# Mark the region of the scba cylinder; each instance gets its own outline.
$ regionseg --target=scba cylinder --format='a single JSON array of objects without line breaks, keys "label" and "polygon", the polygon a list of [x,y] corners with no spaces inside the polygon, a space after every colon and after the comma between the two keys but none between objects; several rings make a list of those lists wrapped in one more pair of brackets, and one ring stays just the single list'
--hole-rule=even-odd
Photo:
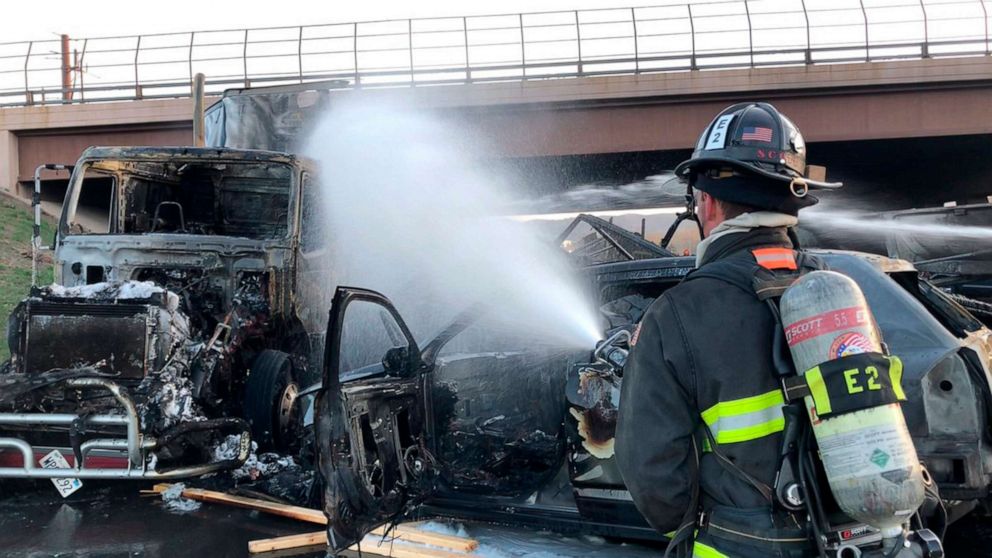
[{"label": "scba cylinder", "polygon": [[796,368],[804,375],[811,392],[805,401],[830,488],[841,509],[852,518],[881,530],[884,538],[897,537],[924,500],[924,484],[921,466],[898,401],[901,397],[901,363],[883,355],[881,336],[861,289],[847,276],[831,271],[813,271],[803,276],[784,293],[780,306],[786,336]]}]

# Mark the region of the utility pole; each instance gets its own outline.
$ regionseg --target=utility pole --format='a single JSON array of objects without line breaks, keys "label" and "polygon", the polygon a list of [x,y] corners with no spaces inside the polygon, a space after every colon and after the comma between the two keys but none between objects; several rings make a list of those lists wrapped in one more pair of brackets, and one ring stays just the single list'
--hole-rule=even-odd
[{"label": "utility pole", "polygon": [[193,117],[193,145],[197,147],[201,147],[205,146],[205,124],[204,120],[205,84],[206,79],[204,73],[197,73],[194,77],[192,88],[194,112]]},{"label": "utility pole", "polygon": [[62,81],[62,101],[71,104],[73,95],[72,86],[72,73],[74,65],[70,59],[70,37],[66,34],[61,34],[61,59]]}]

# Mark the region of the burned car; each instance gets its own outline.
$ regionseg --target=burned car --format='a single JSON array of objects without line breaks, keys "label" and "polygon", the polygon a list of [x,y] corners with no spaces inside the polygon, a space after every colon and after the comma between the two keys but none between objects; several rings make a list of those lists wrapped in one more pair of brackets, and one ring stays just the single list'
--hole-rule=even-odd
[{"label": "burned car", "polygon": [[[535,347],[532,339],[501,335],[463,316],[431,341],[421,347],[388,299],[378,293],[356,288],[338,288],[331,306],[322,381],[316,404],[316,431],[331,546],[336,550],[347,547],[374,526],[412,516],[434,515],[533,525],[556,530],[645,539],[658,538],[637,511],[615,465],[613,445],[622,374],[631,331],[651,302],[694,269],[694,259],[673,256],[650,242],[593,217],[584,216],[582,237],[568,245],[601,305],[603,342],[580,351]],[[866,294],[890,348],[904,360],[905,415],[919,453],[938,485],[952,520],[986,502],[992,469],[992,449],[988,448],[992,333],[940,290],[921,279],[911,263],[864,253],[817,251],[829,267],[854,277]],[[482,343],[459,343],[467,335]],[[364,343],[359,353],[354,342],[358,337]]]},{"label": "burned car", "polygon": [[33,289],[10,317],[7,336],[12,356],[0,376],[0,477],[61,478],[171,478],[197,475],[241,465],[255,443],[263,449],[286,449],[296,442],[294,406],[299,385],[312,383],[311,357],[321,358],[324,319],[310,309],[328,305],[317,278],[327,275],[325,242],[315,213],[319,204],[310,161],[277,152],[208,148],[127,148],[90,148],[83,153],[70,178],[54,244],[55,285]]},{"label": "burned car", "polygon": [[890,256],[908,260],[932,282],[951,294],[964,306],[987,325],[992,324],[992,253],[986,245],[992,236],[989,227],[992,223],[992,203],[982,203],[934,208],[925,208],[890,212],[881,216],[893,224],[894,231],[885,238],[886,250]]}]

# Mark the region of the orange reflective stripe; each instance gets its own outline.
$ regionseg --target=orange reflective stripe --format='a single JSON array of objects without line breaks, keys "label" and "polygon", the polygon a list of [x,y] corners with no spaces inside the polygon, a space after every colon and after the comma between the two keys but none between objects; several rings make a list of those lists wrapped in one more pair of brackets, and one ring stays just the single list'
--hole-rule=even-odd
[{"label": "orange reflective stripe", "polygon": [[751,250],[758,264],[765,268],[770,270],[781,269],[798,270],[797,265],[795,260],[795,256],[792,250],[787,248],[764,248]]}]

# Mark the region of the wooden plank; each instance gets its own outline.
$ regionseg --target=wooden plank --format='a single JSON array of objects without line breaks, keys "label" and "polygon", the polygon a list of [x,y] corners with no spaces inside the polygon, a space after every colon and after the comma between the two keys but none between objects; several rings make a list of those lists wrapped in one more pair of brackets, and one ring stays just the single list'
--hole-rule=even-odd
[{"label": "wooden plank", "polygon": [[[361,545],[354,545],[348,549],[393,558],[463,558],[470,555],[460,552],[452,552],[447,550],[408,543],[385,540],[375,536],[366,536]],[[260,540],[250,541],[248,549],[251,554],[271,552],[322,545],[326,545],[326,531],[322,531]]]},{"label": "wooden plank", "polygon": [[319,532],[308,533],[265,539],[255,540],[249,541],[248,546],[249,553],[260,553],[318,545],[327,545],[327,540],[326,531],[317,531]]},{"label": "wooden plank", "polygon": [[[424,531],[413,526],[399,525],[388,531],[389,536],[400,540],[425,544],[461,552],[471,552],[478,548],[479,544],[476,540],[468,538]],[[387,534],[387,530],[384,526],[373,530],[370,534],[381,538]]]},{"label": "wooden plank", "polygon": [[[260,558],[299,558],[302,556],[326,556],[328,547],[325,545],[317,545],[294,548],[261,553],[252,555],[251,553],[248,556]],[[373,555],[366,553],[365,556],[375,558]]]},{"label": "wooden plank", "polygon": [[[471,552],[478,548],[478,542],[472,539],[421,531],[413,527],[399,526],[391,531],[391,536],[384,541],[383,546],[391,539],[440,547],[440,549],[466,553]],[[323,544],[327,544],[326,531],[250,541],[249,546],[249,553],[265,552]],[[379,547],[379,543],[382,539],[385,529],[381,527],[371,532],[363,541],[363,545],[373,544]]]},{"label": "wooden plank", "polygon": [[[189,499],[207,502],[226,504],[250,509],[321,525],[327,525],[327,519],[322,511],[302,507],[276,503],[250,498],[232,495],[215,491],[188,488],[183,490],[182,496]],[[168,489],[171,485],[165,484],[158,484],[152,489],[160,493]]]},{"label": "wooden plank", "polygon": [[469,554],[428,547],[422,545],[384,540],[378,537],[366,536],[360,546],[354,545],[348,549],[392,558],[467,558]]}]

